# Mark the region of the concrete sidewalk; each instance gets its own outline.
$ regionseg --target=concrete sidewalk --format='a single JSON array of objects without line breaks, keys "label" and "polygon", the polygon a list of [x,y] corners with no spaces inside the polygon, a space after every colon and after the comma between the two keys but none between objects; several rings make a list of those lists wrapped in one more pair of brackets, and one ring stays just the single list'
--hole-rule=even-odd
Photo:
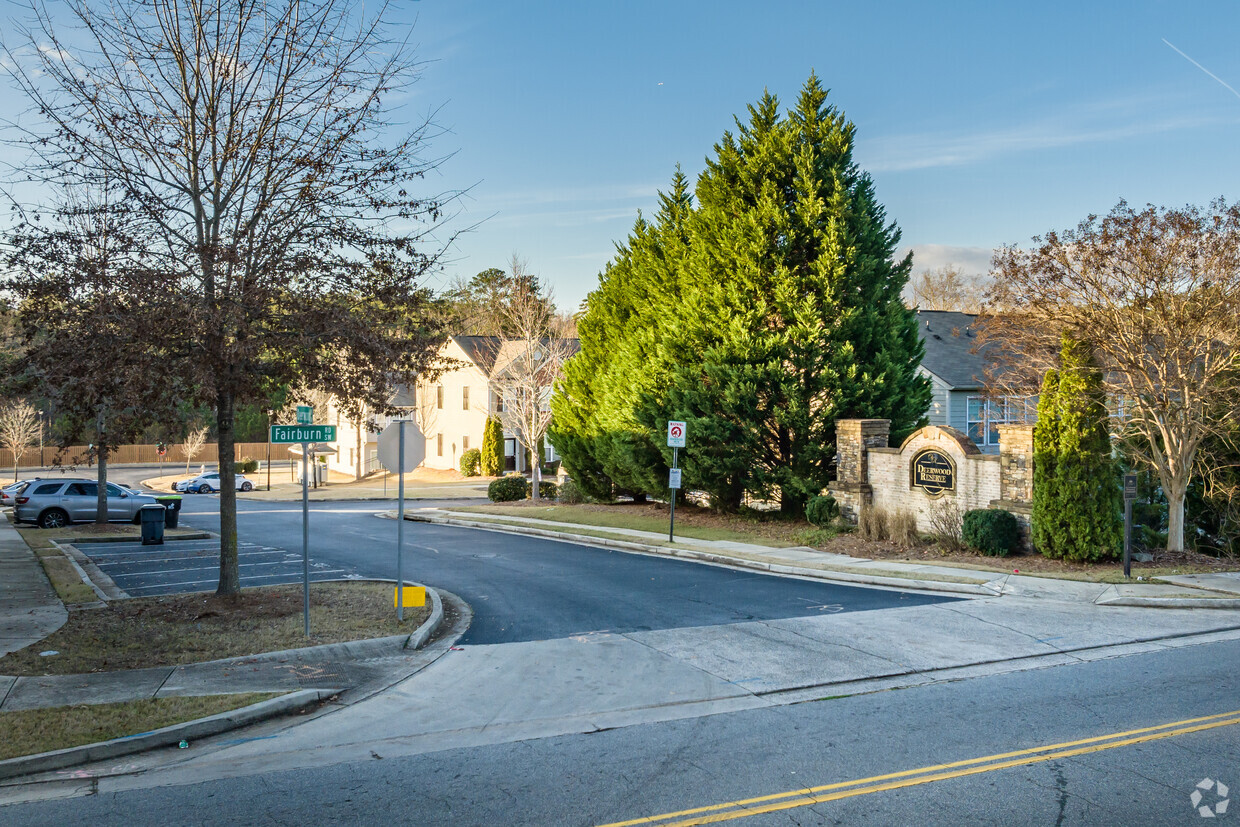
[{"label": "concrete sidewalk", "polygon": [[712,541],[678,536],[672,545],[665,534],[629,529],[584,525],[506,515],[490,517],[473,512],[460,512],[437,508],[425,508],[405,513],[409,520],[534,535],[649,554],[668,556],[839,582],[957,593],[981,597],[1008,596],[1107,606],[1183,608],[1240,609],[1240,572],[1162,577],[1167,583],[1130,582],[1115,585],[1018,574],[1000,574],[961,567],[858,558],[802,547],[779,548],[733,541]]},{"label": "concrete sidewalk", "polygon": [[[47,578],[42,566],[34,552],[8,520],[0,517],[0,657],[39,642],[66,623],[68,614]],[[3,678],[0,678],[0,696],[4,689]]]}]

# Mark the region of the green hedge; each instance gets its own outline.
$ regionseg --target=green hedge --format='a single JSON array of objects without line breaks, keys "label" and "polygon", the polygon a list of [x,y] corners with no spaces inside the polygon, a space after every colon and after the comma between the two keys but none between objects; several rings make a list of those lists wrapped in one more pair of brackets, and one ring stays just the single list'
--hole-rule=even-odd
[{"label": "green hedge", "polygon": [[251,459],[247,459],[242,461],[234,463],[234,472],[239,474],[252,473],[257,472],[259,464],[257,460]]},{"label": "green hedge", "polygon": [[510,475],[495,479],[488,485],[488,497],[495,502],[517,501],[528,497],[529,484],[521,475]]},{"label": "green hedge", "polygon": [[[557,496],[557,487],[555,483],[547,480],[541,480],[539,486],[539,494],[541,498],[549,500],[555,500]],[[527,497],[532,489],[532,484],[526,484]]]},{"label": "green hedge", "polygon": [[826,495],[824,496],[816,496],[810,499],[806,507],[806,518],[812,524],[821,528],[828,526],[839,516],[839,506],[832,496]]},{"label": "green hedge", "polygon": [[965,544],[988,556],[1006,557],[1016,548],[1019,537],[1019,529],[1015,517],[1009,512],[996,509],[979,509],[967,511],[963,516],[962,539]]},{"label": "green hedge", "polygon": [[481,458],[481,451],[476,448],[465,450],[461,455],[459,465],[460,472],[467,477],[479,476],[480,472]]}]

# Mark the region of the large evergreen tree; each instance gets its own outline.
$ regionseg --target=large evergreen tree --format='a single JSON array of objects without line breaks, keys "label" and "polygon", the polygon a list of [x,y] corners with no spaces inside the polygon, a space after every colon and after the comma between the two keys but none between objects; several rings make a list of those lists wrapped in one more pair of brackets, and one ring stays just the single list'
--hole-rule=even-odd
[{"label": "large evergreen tree", "polygon": [[[912,260],[893,261],[900,233],[874,198],[872,182],[852,161],[854,126],[826,102],[827,93],[812,75],[793,110],[781,117],[777,99],[768,93],[750,109],[749,123],[737,122],[737,134],[725,133],[697,184],[695,208],[679,172],[654,224],[640,221],[593,293],[581,324],[582,352],[570,365],[559,405],[566,415],[557,419],[557,445],[571,473],[587,471],[625,487],[664,493],[670,450],[663,445],[663,429],[670,418],[689,421],[690,445],[682,454],[686,486],[706,491],[717,509],[734,509],[746,494],[779,498],[785,512],[796,513],[829,482],[837,417],[889,417],[896,439],[918,426],[929,403],[929,384],[915,373],[922,351],[913,315],[899,301]],[[594,449],[578,456],[578,447],[588,442]]]}]

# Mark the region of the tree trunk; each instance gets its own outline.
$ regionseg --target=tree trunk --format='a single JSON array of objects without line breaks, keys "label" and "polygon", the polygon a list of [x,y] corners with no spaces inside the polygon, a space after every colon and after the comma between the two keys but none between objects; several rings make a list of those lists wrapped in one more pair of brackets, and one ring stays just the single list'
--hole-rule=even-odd
[{"label": "tree trunk", "polygon": [[356,478],[360,480],[363,476],[363,442],[362,429],[365,418],[360,415],[356,425],[357,429],[356,443],[357,447],[356,468]]},{"label": "tree trunk", "polygon": [[541,465],[538,459],[537,450],[531,450],[531,456],[533,457],[531,475],[531,499],[536,502],[540,500],[540,493],[539,488],[541,480]]},{"label": "tree trunk", "polygon": [[1168,526],[1167,551],[1183,551],[1185,546],[1184,542],[1185,524],[1185,510],[1186,486],[1166,490],[1168,501]]},{"label": "tree trunk", "polygon": [[238,557],[237,516],[237,505],[233,459],[235,452],[235,431],[234,412],[235,400],[231,391],[218,391],[216,409],[218,435],[218,468],[220,475],[220,574],[217,595],[234,595],[240,592]]},{"label": "tree trunk", "polygon": [[100,433],[98,437],[98,447],[99,459],[97,471],[97,503],[95,524],[104,526],[108,521],[107,468],[108,451],[104,439],[104,434]]}]

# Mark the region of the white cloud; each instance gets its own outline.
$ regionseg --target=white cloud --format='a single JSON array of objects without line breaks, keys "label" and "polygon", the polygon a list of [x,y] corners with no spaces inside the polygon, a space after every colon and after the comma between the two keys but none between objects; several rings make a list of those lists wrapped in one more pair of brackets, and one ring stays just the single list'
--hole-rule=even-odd
[{"label": "white cloud", "polygon": [[921,244],[900,250],[897,255],[897,260],[910,250],[913,254],[913,270],[914,274],[948,265],[955,265],[964,275],[985,275],[989,273],[993,249],[982,247],[952,246],[936,244]]},{"label": "white cloud", "polygon": [[1011,154],[1090,143],[1111,143],[1134,137],[1198,126],[1211,121],[1198,117],[1176,117],[1150,118],[1147,111],[1144,117],[1134,115],[1130,121],[1122,124],[1096,125],[1076,121],[1071,115],[1050,118],[1002,129],[971,133],[932,132],[876,137],[858,145],[858,162],[864,169],[875,172],[902,171],[972,164]]}]

